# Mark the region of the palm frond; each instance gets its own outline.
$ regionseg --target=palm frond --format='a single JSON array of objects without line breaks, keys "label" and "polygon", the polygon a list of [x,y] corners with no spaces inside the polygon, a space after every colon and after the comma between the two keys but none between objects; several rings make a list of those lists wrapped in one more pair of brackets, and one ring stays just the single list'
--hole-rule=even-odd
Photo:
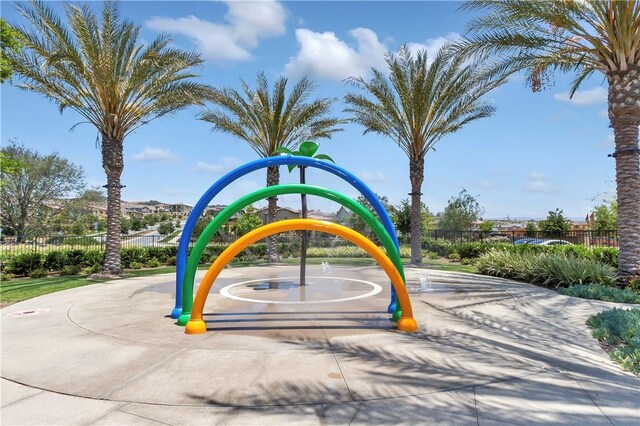
[{"label": "palm frond", "polygon": [[264,73],[258,72],[256,79],[256,89],[251,88],[246,82],[241,81],[242,92],[228,87],[217,90],[211,98],[214,108],[201,115],[200,119],[211,123],[214,130],[228,133],[237,138],[248,142],[254,151],[262,157],[269,157],[282,148],[291,149],[307,139],[331,138],[334,133],[342,130],[339,126],[345,121],[329,115],[335,99],[319,99],[309,102],[307,100],[316,85],[310,80],[304,77],[296,83],[290,93],[287,95],[287,78],[278,78],[271,87]]},{"label": "palm frond", "polygon": [[9,57],[17,74],[24,82],[21,87],[41,94],[55,102],[61,111],[70,107],[97,127],[103,138],[114,138],[120,141],[135,129],[154,119],[192,105],[200,105],[212,95],[210,87],[192,82],[197,75],[191,70],[203,62],[197,54],[169,47],[171,39],[163,34],[144,47],[139,40],[140,26],[120,18],[118,1],[105,1],[99,20],[89,5],[65,4],[67,24],[57,17],[44,1],[18,2],[16,7],[28,23],[29,27],[19,27],[18,31],[24,40],[24,50]]}]

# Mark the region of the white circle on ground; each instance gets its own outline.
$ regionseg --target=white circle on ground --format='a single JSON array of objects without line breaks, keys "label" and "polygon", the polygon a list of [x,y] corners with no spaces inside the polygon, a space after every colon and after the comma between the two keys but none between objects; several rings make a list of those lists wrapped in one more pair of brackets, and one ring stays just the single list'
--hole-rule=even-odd
[{"label": "white circle on ground", "polygon": [[[382,287],[380,285],[367,281],[356,279],[331,276],[330,278],[321,276],[312,276],[307,279],[321,279],[342,280],[363,283],[372,287],[372,290],[363,294],[346,298],[322,300],[318,301],[276,301],[257,299],[245,298],[231,294],[230,290],[235,287],[258,282],[264,282],[266,279],[260,279],[245,281],[229,285],[222,288],[219,293],[223,296],[231,299],[255,303],[280,304],[316,304],[342,302],[360,299],[375,295],[382,291]],[[277,278],[269,278],[269,281],[279,281],[295,279],[297,277],[281,277]]]}]

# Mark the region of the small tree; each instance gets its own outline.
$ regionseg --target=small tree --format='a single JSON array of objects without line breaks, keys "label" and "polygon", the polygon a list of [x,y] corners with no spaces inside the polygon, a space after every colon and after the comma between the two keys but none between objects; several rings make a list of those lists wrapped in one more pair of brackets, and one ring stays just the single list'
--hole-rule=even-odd
[{"label": "small tree", "polygon": [[52,204],[59,199],[81,190],[84,186],[84,172],[81,166],[76,165],[54,153],[49,155],[42,155],[12,141],[8,146],[2,149],[2,154],[19,166],[19,170],[13,170],[11,175],[2,171],[1,178],[4,184],[0,186],[0,216],[3,226],[17,235],[18,241],[23,241],[25,237],[32,234],[38,229],[43,227],[43,223],[61,206]]},{"label": "small tree", "polygon": [[0,55],[0,83],[11,79],[12,73],[12,69],[10,61],[8,57],[8,53],[18,53],[22,49],[18,32],[8,24],[5,20],[0,18],[0,44],[1,48]]},{"label": "small tree", "polygon": [[131,219],[131,229],[134,231],[140,231],[146,227],[145,221],[141,218],[135,217]]},{"label": "small tree", "polygon": [[484,221],[480,224],[479,228],[482,233],[487,233],[487,234],[492,232],[495,225],[494,222],[490,221]]},{"label": "small tree", "polygon": [[131,228],[131,221],[130,219],[126,217],[122,217],[120,221],[120,230],[121,234],[128,234]]},{"label": "small tree", "polygon": [[598,231],[604,231],[617,230],[617,201],[613,200],[608,204],[601,204],[595,207],[593,214],[593,221],[590,222],[591,229]]},{"label": "small tree", "polygon": [[[411,232],[411,204],[409,199],[403,199],[391,217],[397,230],[403,236],[409,236]],[[423,234],[433,225],[433,217],[425,203],[421,203],[421,230]]]},{"label": "small tree", "polygon": [[262,226],[262,221],[259,216],[255,212],[255,208],[252,206],[248,206],[245,210],[241,217],[235,222],[234,227],[234,231],[238,237],[246,234]]},{"label": "small tree", "polygon": [[168,235],[174,232],[175,231],[175,227],[173,223],[174,222],[169,221],[161,223],[158,227],[158,233],[162,235]]},{"label": "small tree", "polygon": [[564,217],[562,209],[555,208],[555,211],[549,211],[546,219],[539,222],[539,229],[547,235],[562,233],[569,231],[571,228],[571,221]]},{"label": "small tree", "polygon": [[535,222],[531,221],[527,223],[525,231],[525,235],[528,237],[536,237],[538,229],[537,225]]},{"label": "small tree", "polygon": [[457,197],[450,199],[439,221],[439,228],[451,231],[459,231],[468,230],[472,228],[474,222],[478,220],[485,211],[480,205],[476,198],[463,189]]},{"label": "small tree", "polygon": [[[365,236],[376,243],[381,243],[373,231],[359,215],[352,214],[349,219],[349,227]],[[395,212],[395,207],[389,203],[388,197],[375,194],[378,199],[380,200],[384,207],[392,217]],[[360,204],[369,210],[375,217],[379,219],[377,214],[367,199],[362,194],[355,200]]]}]

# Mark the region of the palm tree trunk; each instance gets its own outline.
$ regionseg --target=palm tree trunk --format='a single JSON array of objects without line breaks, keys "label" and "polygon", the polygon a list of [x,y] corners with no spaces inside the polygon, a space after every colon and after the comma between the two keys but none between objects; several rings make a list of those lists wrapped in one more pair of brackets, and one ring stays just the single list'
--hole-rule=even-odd
[{"label": "palm tree trunk", "polygon": [[[303,286],[305,285],[306,277],[306,262],[307,246],[308,242],[307,238],[308,236],[307,231],[303,230],[302,233],[301,249],[300,266],[300,285]],[[307,201],[306,194],[301,194],[302,219],[307,217]],[[300,166],[300,183],[305,185],[305,168],[307,167]]]},{"label": "palm tree trunk", "polygon": [[103,272],[107,274],[116,275],[120,275],[122,271],[121,266],[121,183],[120,179],[123,168],[123,147],[122,142],[115,139],[103,137],[102,146],[102,153],[103,167],[107,176],[107,233],[105,257]]},{"label": "palm tree trunk", "polygon": [[[278,262],[277,242],[275,236],[271,236],[267,238],[267,263],[274,263]],[[278,166],[272,166],[267,168],[267,186],[279,185],[279,170]],[[267,223],[272,223],[276,221],[277,197],[270,197],[268,200],[268,208]]]},{"label": "palm tree trunk", "polygon": [[424,157],[420,158],[410,158],[410,166],[411,198],[411,222],[410,226],[411,244],[411,264],[416,265],[422,264],[421,242],[422,238],[421,227],[421,189],[424,177]]},{"label": "palm tree trunk", "polygon": [[623,277],[629,277],[635,275],[640,275],[640,154],[638,143],[638,137],[640,121],[640,69],[633,68],[624,73],[609,74],[609,91],[608,95],[609,109],[609,116],[615,139],[616,180],[617,186],[619,249],[619,259],[618,276]]}]

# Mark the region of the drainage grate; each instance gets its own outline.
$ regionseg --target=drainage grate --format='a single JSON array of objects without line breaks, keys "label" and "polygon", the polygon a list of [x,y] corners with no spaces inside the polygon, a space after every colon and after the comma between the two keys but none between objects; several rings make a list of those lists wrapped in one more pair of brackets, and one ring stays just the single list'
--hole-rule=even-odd
[{"label": "drainage grate", "polygon": [[37,309],[25,310],[7,314],[8,317],[21,317],[32,316],[45,313],[49,311],[49,309],[47,308],[40,308],[42,309]]}]

